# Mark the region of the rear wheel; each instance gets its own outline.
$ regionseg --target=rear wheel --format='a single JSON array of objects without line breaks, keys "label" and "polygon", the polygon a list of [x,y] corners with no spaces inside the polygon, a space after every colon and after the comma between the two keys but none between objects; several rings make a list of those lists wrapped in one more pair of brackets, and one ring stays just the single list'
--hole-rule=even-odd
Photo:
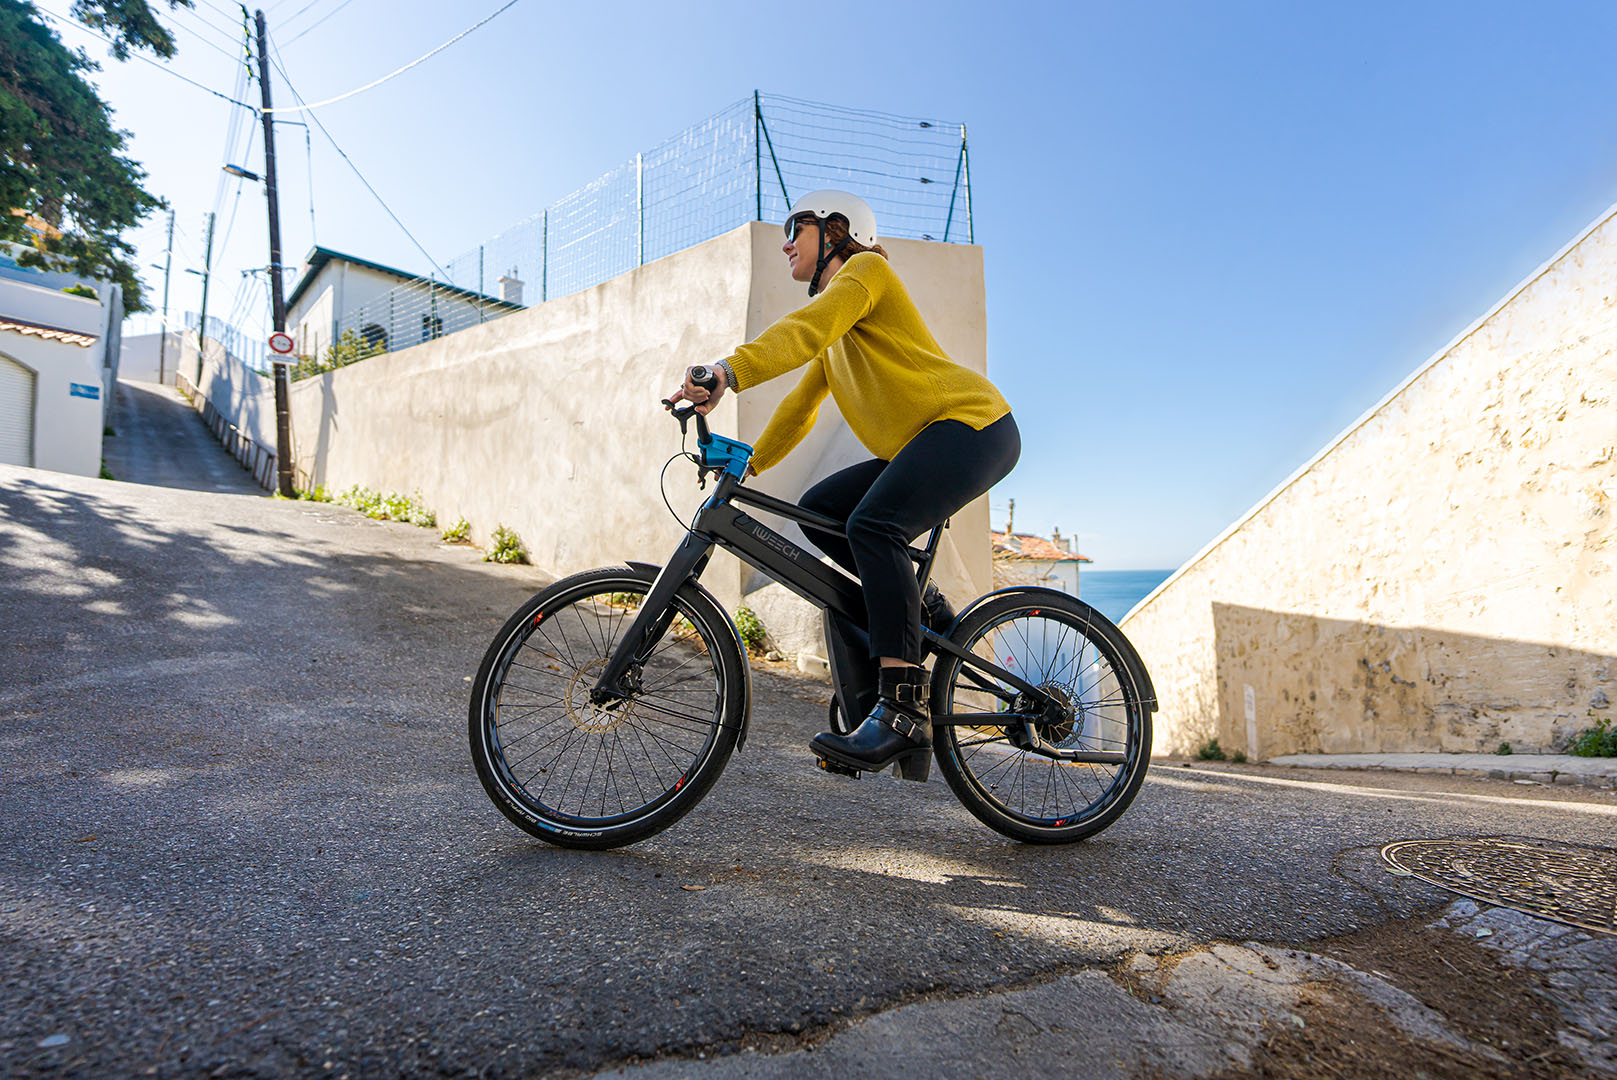
[{"label": "rear wheel", "polygon": [[699,802],[727,764],[745,717],[745,661],[723,614],[701,592],[687,585],[674,596],[675,614],[665,633],[633,673],[640,690],[610,707],[593,705],[589,694],[624,631],[633,623],[653,579],[649,573],[623,567],[590,571],[561,580],[530,599],[509,619],[486,653],[474,683],[469,712],[470,751],[483,788],[506,817],[533,836],[569,848],[608,848],[636,842],[669,827]]},{"label": "rear wheel", "polygon": [[[970,613],[950,636],[968,651],[1022,677],[1052,697],[1058,706],[1036,730],[1042,740],[1060,749],[1122,754],[1121,762],[1101,765],[1061,761],[1015,746],[1016,726],[935,727],[935,753],[942,773],[957,797],[979,820],[1008,837],[1031,843],[1065,843],[1094,835],[1118,820],[1137,793],[1147,771],[1151,734],[1150,711],[1137,675],[1145,669],[1123,632],[1080,600],[1045,592],[1006,593]],[[932,681],[933,714],[1016,712],[1016,705],[984,687],[1008,688],[969,669],[962,660],[939,652]]]}]

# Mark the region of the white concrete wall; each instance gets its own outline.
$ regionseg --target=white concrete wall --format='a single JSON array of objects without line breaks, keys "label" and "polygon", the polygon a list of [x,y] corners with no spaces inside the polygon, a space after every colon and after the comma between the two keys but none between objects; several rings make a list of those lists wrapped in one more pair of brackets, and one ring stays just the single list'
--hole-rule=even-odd
[{"label": "white concrete wall", "polygon": [[[201,374],[192,384],[212,405],[214,410],[222,415],[257,445],[273,453],[277,446],[273,380],[251,369],[241,360],[229,354],[221,343],[210,338],[207,342],[207,356],[201,367]],[[182,346],[181,373],[189,383],[197,369],[197,334],[186,334]]]},{"label": "white concrete wall", "polygon": [[[78,278],[73,275],[26,271],[0,276],[0,314],[27,322],[96,336],[88,347],[9,332],[0,332],[0,352],[36,374],[33,466],[87,476],[99,476],[103,432],[116,366],[122,312],[121,289],[112,283]],[[93,299],[62,292],[63,287],[80,283],[96,288],[99,298]]]},{"label": "white concrete wall", "polygon": [[158,332],[125,337],[121,345],[118,377],[131,381],[174,385],[176,370],[182,354],[182,334],[178,331],[169,331],[166,346],[161,355],[161,379],[159,346],[165,336]]},{"label": "white concrete wall", "polygon": [[[479,544],[501,523],[521,534],[537,565],[557,575],[629,558],[661,563],[679,542],[685,521],[703,496],[687,463],[669,467],[666,490],[681,520],[664,508],[657,473],[679,446],[678,429],[658,402],[677,385],[686,364],[717,360],[807,297],[788,278],[775,225],[756,223],[650,264],[600,285],[429,343],[374,358],[293,385],[292,410],[299,481],[341,491],[357,483],[380,491],[418,492],[444,523],[465,516]],[[895,240],[888,249],[938,338],[957,360],[983,370],[986,354],[981,249]],[[866,456],[828,402],[816,430],[791,459],[762,477],[764,489],[792,499],[814,478]],[[939,573],[952,595],[967,600],[988,587],[987,504],[983,499],[957,516]],[[755,440],[791,377],[741,395],[729,395],[712,416],[716,430]],[[725,602],[736,605],[752,573],[721,552],[703,578]]]},{"label": "white concrete wall", "polygon": [[1608,215],[1578,238],[1142,602],[1122,624],[1147,661],[1163,703],[1156,725],[1156,751],[1186,754],[1211,737],[1254,758],[1297,752],[1490,751],[1506,741],[1517,751],[1557,750],[1572,734],[1611,714],[1617,691],[1617,240],[1617,216]]}]

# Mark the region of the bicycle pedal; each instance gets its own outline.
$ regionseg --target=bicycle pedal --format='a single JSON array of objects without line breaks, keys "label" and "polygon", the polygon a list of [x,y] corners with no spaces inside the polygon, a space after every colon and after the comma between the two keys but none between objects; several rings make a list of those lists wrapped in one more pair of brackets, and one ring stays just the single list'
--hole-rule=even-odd
[{"label": "bicycle pedal", "polygon": [[823,758],[816,758],[817,765],[820,769],[832,774],[850,777],[856,779],[862,775],[861,771]]}]

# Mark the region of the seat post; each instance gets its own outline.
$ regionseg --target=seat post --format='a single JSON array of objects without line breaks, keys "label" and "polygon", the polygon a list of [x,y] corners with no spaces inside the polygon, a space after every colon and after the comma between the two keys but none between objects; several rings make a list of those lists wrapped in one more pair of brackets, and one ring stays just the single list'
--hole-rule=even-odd
[{"label": "seat post", "polygon": [[943,531],[950,527],[950,519],[946,519],[943,523],[932,529],[925,547],[922,551],[910,547],[910,556],[918,564],[917,579],[920,589],[924,593]]}]

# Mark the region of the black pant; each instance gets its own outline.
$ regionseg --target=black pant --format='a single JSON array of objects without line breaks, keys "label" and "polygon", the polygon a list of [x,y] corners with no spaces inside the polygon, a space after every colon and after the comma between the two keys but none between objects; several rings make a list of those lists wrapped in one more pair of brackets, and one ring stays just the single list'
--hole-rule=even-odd
[{"label": "black pant", "polygon": [[922,660],[920,592],[908,547],[915,538],[941,523],[1008,474],[1020,458],[1020,432],[1009,414],[980,431],[954,419],[933,422],[918,434],[889,462],[877,458],[842,470],[813,485],[799,501],[803,507],[847,522],[847,539],[804,525],[806,536],[839,565],[857,574],[863,586],[869,618],[871,657],[890,656],[918,665]]}]

